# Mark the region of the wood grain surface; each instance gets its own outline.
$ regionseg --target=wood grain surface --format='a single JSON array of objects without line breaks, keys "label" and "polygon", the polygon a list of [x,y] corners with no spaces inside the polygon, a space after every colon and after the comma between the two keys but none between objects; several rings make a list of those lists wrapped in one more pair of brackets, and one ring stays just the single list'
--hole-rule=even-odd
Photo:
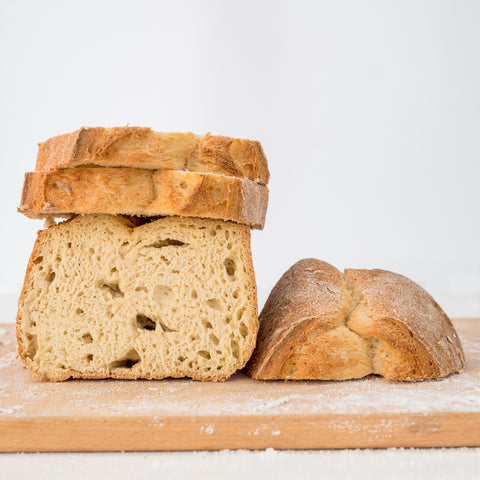
[{"label": "wood grain surface", "polygon": [[130,381],[109,380],[93,381],[76,380],[59,383],[36,382],[15,356],[14,325],[0,325],[0,451],[82,451],[234,449],[262,449],[270,447],[280,449],[395,447],[480,446],[480,319],[463,319],[454,321],[465,349],[467,363],[464,372],[441,380],[411,383],[390,382],[374,376],[358,380],[339,382],[264,382],[252,380],[240,373],[223,383],[201,383],[188,380]]}]

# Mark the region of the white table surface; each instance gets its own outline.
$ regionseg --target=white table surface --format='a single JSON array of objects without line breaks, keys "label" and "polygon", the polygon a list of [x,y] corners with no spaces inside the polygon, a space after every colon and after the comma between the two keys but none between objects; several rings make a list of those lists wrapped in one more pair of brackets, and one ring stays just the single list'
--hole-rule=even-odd
[{"label": "white table surface", "polygon": [[[226,450],[214,452],[119,452],[97,453],[34,453],[0,454],[0,480],[47,479],[103,479],[107,478],[124,479],[158,478],[179,479],[198,479],[225,478],[229,480],[255,478],[294,479],[298,478],[333,479],[445,479],[451,480],[480,479],[480,448],[446,448],[442,449],[315,450],[283,451],[269,449],[262,451],[232,451]],[[480,298],[460,295],[448,295],[448,306],[443,302],[444,309],[453,317],[474,316],[480,317]],[[0,295],[0,301],[6,324],[14,321],[16,307],[16,295]]]},{"label": "white table surface", "polygon": [[55,480],[96,479],[115,478],[115,480],[153,478],[182,479],[206,479],[219,478],[231,480],[256,478],[271,479],[370,479],[434,479],[459,480],[480,478],[480,448],[458,448],[452,449],[406,449],[360,450],[281,451],[269,449],[262,451],[172,452],[85,453],[0,454],[0,478],[17,480],[30,478]]}]

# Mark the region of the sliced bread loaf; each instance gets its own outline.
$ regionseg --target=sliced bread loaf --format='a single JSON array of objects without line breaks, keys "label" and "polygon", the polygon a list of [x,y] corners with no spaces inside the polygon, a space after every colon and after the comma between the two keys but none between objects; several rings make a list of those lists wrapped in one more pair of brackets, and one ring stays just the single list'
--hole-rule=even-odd
[{"label": "sliced bread loaf", "polygon": [[134,168],[94,168],[72,168],[46,172],[30,172],[26,174],[19,211],[32,219],[50,216],[59,217],[74,214],[100,213],[151,216],[178,215],[228,220],[263,229],[268,202],[268,188],[249,179],[223,175],[181,171],[153,170]]},{"label": "sliced bread loaf", "polygon": [[39,145],[36,168],[37,172],[82,166],[125,167],[170,170],[181,170],[208,173],[213,173],[248,178],[253,181],[267,185],[269,178],[268,164],[261,145],[258,141],[245,140],[207,134],[203,136],[190,133],[166,133],[156,132],[144,127],[124,127],[106,128],[97,127],[93,128],[82,128],[72,133],[56,136]]},{"label": "sliced bread loaf", "polygon": [[194,379],[219,381],[228,377],[247,362],[254,347],[257,331],[256,289],[250,249],[250,232],[248,226],[228,222],[194,218],[166,217],[139,225],[123,217],[107,215],[79,216],[39,232],[28,266],[24,285],[19,302],[17,329],[18,352],[25,364],[38,379],[56,381],[73,378],[139,378],[190,377]]}]

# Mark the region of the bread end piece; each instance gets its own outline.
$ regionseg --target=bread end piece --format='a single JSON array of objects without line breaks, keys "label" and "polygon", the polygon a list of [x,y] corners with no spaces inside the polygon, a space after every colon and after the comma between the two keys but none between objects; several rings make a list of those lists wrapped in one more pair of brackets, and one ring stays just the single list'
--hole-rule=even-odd
[{"label": "bread end piece", "polygon": [[246,368],[248,374],[257,379],[296,379],[341,380],[361,377],[374,373],[391,380],[411,381],[442,377],[461,370],[465,362],[462,346],[453,325],[441,308],[425,290],[404,276],[381,270],[346,270],[344,275],[330,264],[314,259],[304,259],[292,266],[282,277],[272,291],[260,316],[260,325],[257,346]]}]

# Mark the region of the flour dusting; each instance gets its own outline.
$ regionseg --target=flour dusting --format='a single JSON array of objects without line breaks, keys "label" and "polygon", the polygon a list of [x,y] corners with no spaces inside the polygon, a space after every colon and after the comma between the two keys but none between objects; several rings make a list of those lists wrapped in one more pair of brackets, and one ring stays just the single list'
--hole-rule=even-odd
[{"label": "flour dusting", "polygon": [[[338,382],[323,381],[313,382],[263,382],[251,380],[242,373],[235,375],[228,381],[219,383],[205,383],[179,379],[129,381],[125,380],[79,380],[56,383],[36,382],[15,356],[14,345],[14,328],[0,328],[0,417],[30,418],[54,416],[58,418],[105,418],[126,417],[149,419],[152,426],[164,430],[168,418],[200,416],[198,431],[203,435],[214,435],[216,419],[228,416],[258,418],[258,424],[246,432],[252,439],[266,435],[273,439],[283,433],[274,425],[265,423],[265,418],[276,418],[285,415],[313,415],[332,414],[345,415],[344,420],[335,423],[337,431],[354,431],[358,426],[354,416],[364,414],[378,414],[382,415],[403,414],[467,413],[471,412],[480,413],[480,333],[462,339],[466,355],[466,366],[463,372],[440,380],[411,383],[391,382],[373,375],[363,379]],[[383,438],[391,434],[392,425],[386,420],[382,420],[373,434]]]}]

